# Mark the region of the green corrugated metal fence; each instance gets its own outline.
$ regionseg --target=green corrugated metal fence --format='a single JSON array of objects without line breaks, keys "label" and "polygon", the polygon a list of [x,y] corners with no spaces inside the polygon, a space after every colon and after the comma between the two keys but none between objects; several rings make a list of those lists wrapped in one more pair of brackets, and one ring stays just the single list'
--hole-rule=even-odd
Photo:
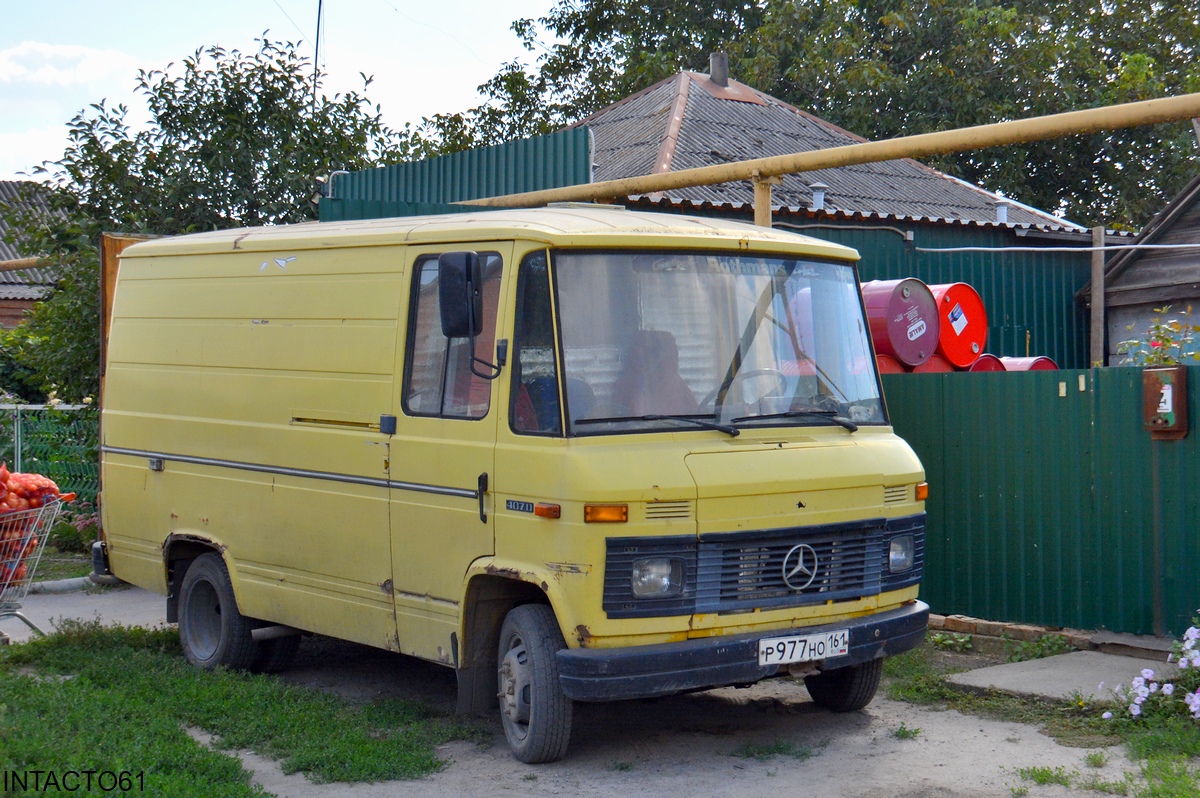
[{"label": "green corrugated metal fence", "polygon": [[[998,620],[1145,634],[1182,633],[1200,606],[1200,577],[1189,568],[1200,561],[1200,537],[1195,534],[1200,511],[1200,431],[1181,441],[1151,441],[1142,424],[1142,373],[1133,367],[1045,372],[894,375],[883,378],[895,431],[910,442],[926,467],[931,490],[923,596],[936,611]],[[1200,367],[1190,367],[1190,418],[1199,419]]]},{"label": "green corrugated metal fence", "polygon": [[420,161],[333,175],[328,188],[332,196],[321,198],[320,219],[325,221],[432,213],[453,212],[449,205],[459,201],[542,189],[589,183],[592,175],[592,151],[590,131],[582,127]]}]

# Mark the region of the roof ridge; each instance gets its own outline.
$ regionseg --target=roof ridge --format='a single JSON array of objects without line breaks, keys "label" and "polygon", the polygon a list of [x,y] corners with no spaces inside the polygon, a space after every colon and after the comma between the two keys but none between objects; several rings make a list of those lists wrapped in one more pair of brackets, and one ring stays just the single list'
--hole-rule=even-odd
[{"label": "roof ridge", "polygon": [[680,131],[686,111],[690,90],[691,81],[686,73],[679,73],[678,78],[676,92],[671,104],[668,122],[656,157],[654,169],[655,173],[665,173],[670,171]]}]

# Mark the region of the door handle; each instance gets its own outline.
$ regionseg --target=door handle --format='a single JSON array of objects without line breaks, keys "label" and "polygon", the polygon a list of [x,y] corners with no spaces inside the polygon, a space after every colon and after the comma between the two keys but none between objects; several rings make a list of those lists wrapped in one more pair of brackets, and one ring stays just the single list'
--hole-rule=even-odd
[{"label": "door handle", "polygon": [[487,516],[485,510],[485,495],[488,489],[488,474],[486,472],[479,474],[477,486],[477,496],[479,504],[479,515],[481,522],[487,524]]}]

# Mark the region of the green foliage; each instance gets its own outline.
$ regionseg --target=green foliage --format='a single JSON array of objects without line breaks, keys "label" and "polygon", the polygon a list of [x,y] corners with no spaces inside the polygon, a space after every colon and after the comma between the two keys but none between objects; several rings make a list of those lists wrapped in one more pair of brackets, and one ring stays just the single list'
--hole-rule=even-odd
[{"label": "green foliage", "polygon": [[171,629],[103,628],[98,623],[66,622],[51,637],[0,649],[0,704],[8,708],[0,717],[0,759],[8,770],[144,770],[146,794],[182,796],[228,796],[261,795],[235,757],[205,747],[188,736],[186,727],[197,727],[216,735],[218,748],[248,748],[280,760],[284,773],[304,772],[317,781],[372,781],[423,776],[443,768],[434,746],[452,739],[478,739],[480,731],[419,704],[389,699],[359,708],[334,695],[286,684],[273,677],[224,671],[208,672],[189,667],[180,656],[177,634]]},{"label": "green foliage", "polygon": [[1057,634],[1049,634],[1032,641],[1016,641],[1006,635],[1002,635],[1009,662],[1019,662],[1043,658],[1071,652],[1076,650],[1065,636]]},{"label": "green foliage", "polygon": [[1108,755],[1103,751],[1090,751],[1085,757],[1085,764],[1090,767],[1098,769],[1103,767],[1108,763],[1109,759]]},{"label": "green foliage", "polygon": [[969,653],[973,648],[971,635],[951,632],[932,632],[927,635],[928,641],[934,648],[961,653]]},{"label": "green foliage", "polygon": [[41,403],[45,401],[46,394],[35,371],[27,365],[25,350],[28,344],[23,329],[0,329],[0,398],[6,404],[29,403]]},{"label": "green foliage", "polygon": [[1062,766],[1054,768],[1042,766],[1036,766],[1018,769],[1018,776],[1041,786],[1053,784],[1058,784],[1066,787],[1070,787],[1070,776]]},{"label": "green foliage", "polygon": [[81,554],[90,554],[92,543],[97,540],[100,527],[100,518],[95,506],[87,502],[79,502],[65,507],[50,532],[48,544],[54,546],[59,552]]},{"label": "green foliage", "polygon": [[357,91],[326,97],[308,59],[298,55],[295,45],[262,39],[254,54],[208,46],[165,70],[139,71],[135,85],[147,102],[150,124],[137,132],[126,121],[128,109],[98,101],[68,122],[69,143],[61,159],[32,168],[50,191],[48,201],[26,203],[27,209],[0,208],[11,228],[9,237],[27,255],[45,256],[59,275],[58,289],[50,300],[38,304],[21,330],[15,361],[36,375],[32,382],[45,391],[55,384],[62,399],[73,402],[98,393],[99,345],[99,234],[104,231],[166,235],[242,226],[299,222],[315,218],[316,178],[336,169],[354,170],[400,160],[413,154],[413,141],[383,124],[379,110]]},{"label": "green foliage", "polygon": [[904,722],[902,722],[899,727],[893,732],[893,736],[901,740],[909,740],[914,739],[919,736],[921,732],[921,728],[908,728]]},{"label": "green foliage", "polygon": [[[1180,365],[1185,360],[1200,361],[1200,353],[1195,346],[1195,334],[1200,331],[1200,325],[1190,324],[1191,306],[1181,312],[1178,318],[1162,319],[1170,312],[1170,305],[1154,309],[1155,316],[1143,337],[1119,342],[1117,352],[1126,356],[1120,363],[1139,367]],[[1129,325],[1128,330],[1132,330],[1133,326]]]}]

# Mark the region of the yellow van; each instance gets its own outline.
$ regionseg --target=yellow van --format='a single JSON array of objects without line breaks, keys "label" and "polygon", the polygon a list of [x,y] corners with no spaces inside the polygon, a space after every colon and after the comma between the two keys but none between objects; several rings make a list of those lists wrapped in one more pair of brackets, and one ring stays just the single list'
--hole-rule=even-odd
[{"label": "yellow van", "polygon": [[756,681],[783,673],[803,677],[815,703],[839,712],[863,708],[878,688],[882,659],[920,644],[929,608],[917,599],[924,549],[924,474],[916,455],[888,426],[851,249],[797,235],[721,220],[628,211],[614,206],[554,206],[541,209],[230,230],[139,243],[123,252],[108,343],[103,417],[104,557],[117,577],[164,594],[188,660],[201,667],[282,669],[306,632],[330,635],[455,667],[461,712],[500,712],[509,743],[522,762],[548,762],[566,753],[574,702],[649,697]]}]

